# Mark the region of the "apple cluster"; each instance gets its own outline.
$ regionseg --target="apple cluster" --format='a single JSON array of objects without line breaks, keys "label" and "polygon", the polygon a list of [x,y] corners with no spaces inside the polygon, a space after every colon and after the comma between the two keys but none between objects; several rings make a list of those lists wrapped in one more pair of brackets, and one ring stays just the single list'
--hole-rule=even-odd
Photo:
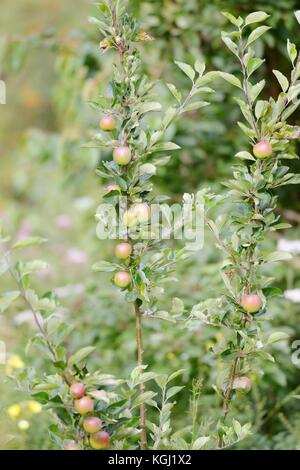
[{"label": "apple cluster", "polygon": [[[89,444],[93,449],[97,450],[108,449],[110,442],[110,437],[107,431],[102,429],[102,423],[101,419],[91,414],[94,409],[94,400],[85,394],[85,387],[83,383],[77,382],[70,385],[70,394],[74,400],[74,406],[77,412],[83,417],[82,424],[83,429],[89,436]],[[76,441],[70,441],[65,446],[65,450],[81,450],[81,447]]]}]

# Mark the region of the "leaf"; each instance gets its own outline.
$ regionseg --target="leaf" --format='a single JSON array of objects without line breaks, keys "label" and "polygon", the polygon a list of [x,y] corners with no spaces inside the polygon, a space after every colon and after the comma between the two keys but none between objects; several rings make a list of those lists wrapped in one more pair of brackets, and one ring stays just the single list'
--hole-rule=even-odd
[{"label": "leaf", "polygon": [[207,106],[211,104],[210,103],[205,101],[201,101],[197,102],[191,103],[190,104],[186,106],[184,110],[186,111],[190,111],[202,108]]},{"label": "leaf", "polygon": [[144,114],[153,111],[160,111],[161,109],[161,104],[157,102],[146,102],[141,105],[139,109],[140,113],[140,114]]},{"label": "leaf", "polygon": [[255,161],[255,159],[251,153],[246,151],[242,151],[238,152],[235,156],[238,158],[245,160],[251,160]]},{"label": "leaf", "polygon": [[223,16],[227,18],[231,23],[238,27],[242,26],[243,22],[243,20],[240,16],[237,18],[233,15],[227,12],[221,12]]},{"label": "leaf", "polygon": [[170,124],[176,115],[177,114],[177,110],[175,107],[171,107],[169,108],[168,108],[164,116],[162,123],[164,128],[166,129]]},{"label": "leaf", "polygon": [[237,46],[227,35],[226,37],[222,31],[222,40],[231,52],[238,57],[239,57],[239,51]]},{"label": "leaf", "polygon": [[279,71],[274,69],[275,70],[272,70],[273,73],[276,77],[284,93],[285,92],[286,92],[289,87],[289,82],[287,78]]},{"label": "leaf", "polygon": [[297,56],[297,51],[296,46],[293,42],[292,44],[288,38],[287,43],[287,48],[288,54],[292,63],[293,64]]},{"label": "leaf", "polygon": [[4,274],[8,271],[9,267],[9,266],[5,260],[4,261],[0,261],[0,277],[3,273]]},{"label": "leaf", "polygon": [[169,376],[167,380],[169,382],[173,380],[185,372],[185,369],[181,369],[177,371],[176,371]]},{"label": "leaf", "polygon": [[267,341],[267,344],[272,344],[279,341],[289,338],[289,335],[287,333],[283,332],[275,332],[270,335]]},{"label": "leaf", "polygon": [[288,252],[282,251],[276,251],[272,253],[265,258],[266,263],[269,263],[283,261],[290,260],[292,259],[292,255]]},{"label": "leaf", "polygon": [[263,11],[257,11],[248,15],[245,20],[245,25],[249,25],[255,23],[261,22],[266,20],[270,15]]},{"label": "leaf", "polygon": [[185,386],[175,386],[171,387],[171,388],[167,390],[166,397],[168,401],[172,396],[173,396],[181,391],[184,387]]},{"label": "leaf", "polygon": [[83,360],[95,350],[95,347],[91,346],[87,346],[87,347],[81,349],[74,354],[70,356],[69,360],[68,361],[68,366],[71,367],[75,364],[76,364]]},{"label": "leaf", "polygon": [[92,267],[93,271],[110,272],[114,272],[117,268],[118,270],[118,266],[109,262],[103,261],[102,261],[95,263]]},{"label": "leaf", "polygon": [[204,72],[206,67],[204,62],[202,62],[198,60],[197,59],[194,65],[196,71],[198,72],[200,78],[202,76]]},{"label": "leaf", "polygon": [[299,24],[300,24],[300,10],[298,10],[294,12],[294,14]]},{"label": "leaf", "polygon": [[252,31],[248,38],[248,40],[246,46],[247,47],[255,41],[262,35],[271,28],[267,26],[260,26]]},{"label": "leaf", "polygon": [[201,437],[197,438],[195,442],[193,443],[192,450],[200,450],[210,439],[210,437],[202,436],[204,437]]},{"label": "leaf", "polygon": [[175,61],[175,64],[189,77],[191,81],[193,81],[195,77],[195,72],[193,68],[189,65],[185,63],[177,61]]},{"label": "leaf", "polygon": [[262,80],[256,84],[252,86],[251,85],[250,92],[250,97],[253,102],[254,102],[259,95],[263,89],[265,85],[265,80]]},{"label": "leaf", "polygon": [[166,85],[172,94],[180,104],[182,97],[182,96],[180,92],[176,87],[176,86],[171,83],[166,83]]},{"label": "leaf", "polygon": [[19,297],[20,293],[19,291],[9,291],[0,296],[0,312],[3,313],[11,304],[11,303]]},{"label": "leaf", "polygon": [[163,142],[158,144],[157,144],[152,147],[151,146],[151,151],[154,152],[159,152],[163,151],[176,150],[181,148],[176,144],[172,142]]},{"label": "leaf", "polygon": [[248,77],[250,77],[252,73],[256,70],[264,63],[265,59],[255,58],[256,57],[248,59],[247,68]]},{"label": "leaf", "polygon": [[13,245],[13,249],[24,248],[41,244],[47,242],[47,239],[39,237],[28,237],[30,238],[25,238],[18,241]]},{"label": "leaf", "polygon": [[239,79],[233,75],[229,73],[223,72],[218,72],[218,75],[225,80],[231,84],[239,88],[243,88],[242,87],[241,83]]}]

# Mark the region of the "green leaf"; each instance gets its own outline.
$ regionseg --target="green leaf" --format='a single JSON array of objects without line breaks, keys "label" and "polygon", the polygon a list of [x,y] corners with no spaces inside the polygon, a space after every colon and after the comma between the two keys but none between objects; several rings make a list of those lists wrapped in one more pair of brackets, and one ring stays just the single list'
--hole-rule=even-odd
[{"label": "green leaf", "polygon": [[197,102],[191,103],[185,107],[185,111],[190,111],[202,108],[207,106],[211,104],[210,103],[205,101],[201,101]]},{"label": "green leaf", "polygon": [[292,63],[293,64],[297,56],[297,51],[296,46],[293,42],[292,44],[288,38],[287,43],[287,48],[288,54]]},{"label": "green leaf", "polygon": [[255,41],[262,35],[271,28],[267,26],[260,26],[252,31],[248,38],[248,40],[246,46],[247,47]]},{"label": "green leaf", "polygon": [[202,62],[198,60],[197,59],[194,65],[196,71],[198,72],[200,78],[202,76],[204,72],[206,67],[204,62]]},{"label": "green leaf", "polygon": [[267,344],[272,344],[279,341],[289,338],[289,335],[284,332],[275,332],[270,335],[268,339]]},{"label": "green leaf", "polygon": [[167,382],[169,382],[173,380],[185,372],[185,369],[181,369],[177,371],[176,371],[170,375],[167,379]]},{"label": "green leaf", "polygon": [[242,86],[240,81],[238,78],[231,74],[226,72],[218,72],[218,75],[225,80],[231,84],[237,87],[242,89]]},{"label": "green leaf", "polygon": [[267,256],[265,259],[266,262],[269,263],[283,261],[290,260],[292,259],[292,255],[288,252],[282,251],[275,251]]},{"label": "green leaf", "polygon": [[255,58],[256,57],[248,59],[247,68],[248,77],[250,77],[255,70],[256,70],[264,63],[265,59]]},{"label": "green leaf", "polygon": [[75,364],[77,364],[91,354],[95,349],[95,347],[91,346],[86,347],[81,349],[71,356],[70,357],[68,361],[68,366],[71,367]]},{"label": "green leaf", "polygon": [[221,12],[223,16],[227,18],[232,24],[238,27],[242,26],[243,22],[243,20],[240,16],[237,18],[233,15],[231,13],[225,12]]},{"label": "green leaf", "polygon": [[261,81],[254,85],[250,87],[250,97],[252,101],[253,103],[259,95],[263,89],[265,85],[265,80],[261,80]]},{"label": "green leaf", "polygon": [[163,151],[176,150],[181,148],[176,144],[172,142],[163,142],[158,144],[157,144],[152,147],[151,146],[151,151],[154,152],[159,152]]},{"label": "green leaf", "polygon": [[47,242],[47,239],[39,237],[28,237],[30,238],[25,238],[18,241],[13,245],[13,249],[24,248],[33,246],[41,244]]},{"label": "green leaf", "polygon": [[287,78],[279,71],[274,69],[275,70],[272,70],[273,73],[276,77],[284,93],[285,92],[286,92],[289,87],[289,82]]},{"label": "green leaf", "polygon": [[191,80],[193,81],[195,77],[195,72],[193,68],[189,65],[185,63],[177,61],[175,61],[175,63],[190,79]]},{"label": "green leaf", "polygon": [[228,48],[235,56],[239,57],[239,51],[237,45],[227,36],[222,31],[222,40]]},{"label": "green leaf", "polygon": [[20,293],[19,291],[9,291],[0,296],[0,312],[3,313],[11,304],[11,303],[19,297]]},{"label": "green leaf", "polygon": [[112,263],[104,261],[101,261],[96,263],[91,267],[95,271],[109,272],[113,272],[117,270],[119,266]]},{"label": "green leaf", "polygon": [[210,437],[202,436],[204,437],[201,437],[197,438],[195,442],[193,443],[192,450],[200,450],[210,439]]},{"label": "green leaf", "polygon": [[171,83],[166,83],[166,85],[172,94],[179,103],[181,102],[182,98],[182,96],[178,89],[177,90],[176,86]]},{"label": "green leaf", "polygon": [[140,114],[144,114],[153,111],[160,111],[161,109],[161,104],[157,102],[146,102],[141,105],[139,109]]},{"label": "green leaf", "polygon": [[257,11],[248,15],[245,20],[245,25],[249,25],[255,23],[261,22],[266,20],[270,15],[262,11]]},{"label": "green leaf", "polygon": [[239,152],[235,155],[236,157],[241,159],[244,160],[251,160],[255,161],[255,159],[251,153],[247,151],[241,151]]},{"label": "green leaf", "polygon": [[181,391],[184,387],[185,386],[175,386],[171,387],[171,388],[167,390],[166,397],[168,401],[172,396],[173,396]]},{"label": "green leaf", "polygon": [[294,12],[294,14],[299,24],[300,24],[300,10],[298,10]]},{"label": "green leaf", "polygon": [[175,107],[171,107],[169,108],[168,108],[164,116],[162,123],[164,128],[166,129],[170,124],[176,115],[177,114],[177,110]]}]

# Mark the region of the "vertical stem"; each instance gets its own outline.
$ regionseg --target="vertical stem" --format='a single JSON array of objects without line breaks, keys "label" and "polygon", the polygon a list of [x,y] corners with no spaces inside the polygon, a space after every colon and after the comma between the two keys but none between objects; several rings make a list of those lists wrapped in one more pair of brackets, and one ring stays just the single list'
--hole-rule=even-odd
[{"label": "vertical stem", "polygon": [[[135,306],[136,322],[136,334],[137,356],[137,360],[138,366],[143,365],[144,355],[143,343],[142,330],[142,325],[141,312],[137,301],[135,301],[134,308]],[[147,447],[146,421],[146,408],[145,403],[141,403],[140,408],[140,417],[141,437],[140,442],[141,450],[145,450]],[[145,392],[146,388],[144,382],[139,385],[140,396]]]},{"label": "vertical stem", "polygon": [[225,419],[227,415],[229,410],[230,399],[236,374],[237,364],[238,366],[239,357],[236,357],[232,363],[228,381],[228,385],[226,391],[224,395],[223,410],[223,416]]}]

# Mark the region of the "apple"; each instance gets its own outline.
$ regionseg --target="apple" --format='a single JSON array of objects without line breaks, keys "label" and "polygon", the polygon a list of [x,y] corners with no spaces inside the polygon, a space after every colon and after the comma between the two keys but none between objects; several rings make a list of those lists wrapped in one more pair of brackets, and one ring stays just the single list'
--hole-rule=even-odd
[{"label": "apple", "polygon": [[102,117],[99,124],[100,128],[104,131],[110,131],[114,130],[116,126],[116,122],[113,116],[112,115],[108,115],[103,117]]},{"label": "apple", "polygon": [[119,185],[115,184],[110,184],[106,186],[103,189],[104,193],[107,194],[111,192],[112,191],[120,191],[121,189]]},{"label": "apple", "polygon": [[86,417],[83,422],[83,427],[86,432],[92,434],[98,432],[102,427],[102,422],[98,417],[92,416],[88,416],[90,417]]},{"label": "apple", "polygon": [[128,164],[131,160],[131,151],[129,147],[127,146],[120,146],[116,148],[115,148],[113,152],[113,158],[116,164],[123,166],[128,165]]},{"label": "apple", "polygon": [[243,294],[241,301],[241,305],[246,312],[250,313],[254,313],[258,312],[261,308],[263,304],[262,300],[260,296],[256,294],[245,294],[244,296]]},{"label": "apple", "polygon": [[68,450],[72,451],[77,450],[81,450],[80,446],[74,441],[73,441],[66,443],[64,446],[64,450]]},{"label": "apple", "polygon": [[115,256],[120,259],[124,260],[128,258],[131,254],[132,252],[132,247],[130,243],[126,242],[122,243],[120,243],[116,245],[115,250]]},{"label": "apple", "polygon": [[124,224],[129,227],[132,227],[139,223],[141,224],[149,221],[151,217],[151,210],[150,206],[146,203],[136,203],[129,209],[124,213],[123,220]]},{"label": "apple", "polygon": [[125,288],[129,286],[131,282],[131,277],[129,273],[124,271],[120,271],[116,273],[114,277],[114,284],[121,288]]},{"label": "apple", "polygon": [[78,399],[83,397],[85,390],[84,384],[80,383],[76,382],[78,383],[73,383],[70,387],[70,393],[73,398]]},{"label": "apple", "polygon": [[236,377],[233,383],[233,389],[241,389],[246,391],[249,392],[252,386],[252,382],[249,378],[245,376],[240,376],[242,377]]},{"label": "apple", "polygon": [[151,217],[151,209],[149,205],[145,203],[138,203],[134,205],[134,212],[139,223],[143,223],[148,222]]},{"label": "apple", "polygon": [[267,158],[267,157],[271,156],[272,152],[272,146],[270,142],[266,140],[262,140],[254,145],[253,150],[254,155],[258,158],[261,159]]},{"label": "apple", "polygon": [[75,408],[79,414],[83,415],[92,411],[93,411],[94,407],[94,403],[92,399],[91,398],[87,396],[83,396],[83,397],[75,401]]},{"label": "apple", "polygon": [[90,444],[92,448],[96,450],[100,450],[108,448],[108,447],[110,443],[110,438],[109,434],[105,431],[100,431],[96,433],[91,435],[89,439]]}]

